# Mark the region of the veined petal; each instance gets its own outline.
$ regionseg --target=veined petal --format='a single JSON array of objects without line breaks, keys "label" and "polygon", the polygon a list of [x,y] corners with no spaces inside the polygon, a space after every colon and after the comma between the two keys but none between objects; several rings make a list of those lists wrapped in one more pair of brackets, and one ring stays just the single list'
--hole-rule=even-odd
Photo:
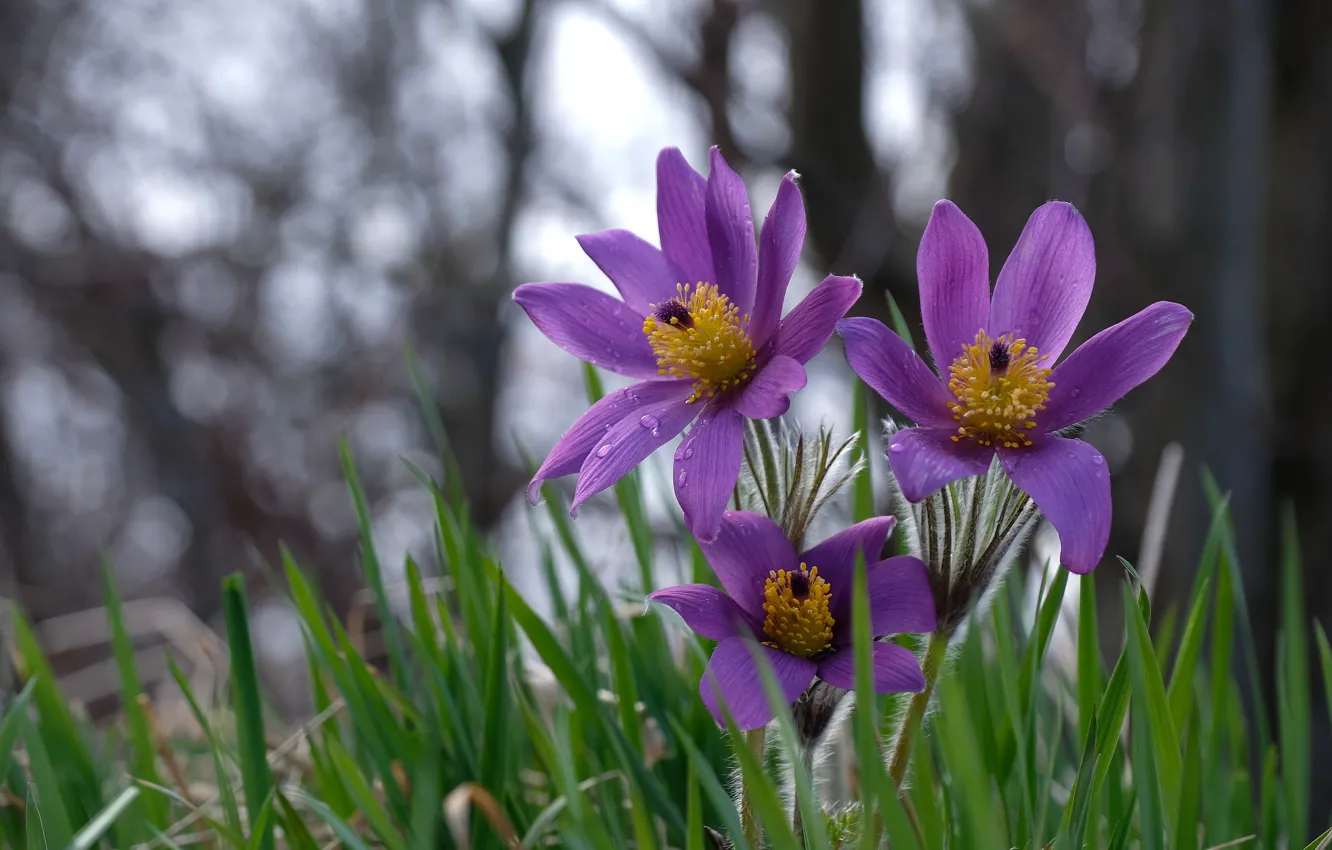
[{"label": "veined petal", "polygon": [[1038,440],[1034,446],[1015,449],[999,448],[999,455],[1003,468],[1015,485],[1030,496],[1059,534],[1062,564],[1075,573],[1084,574],[1095,568],[1103,555],[1108,541],[1112,514],[1110,479],[1103,457],[1095,448],[1079,440],[1048,436]]},{"label": "veined petal", "polygon": [[761,628],[761,621],[757,624],[739,606],[736,602],[720,590],[710,585],[700,584],[689,584],[663,589],[649,595],[646,600],[666,605],[681,616],[687,626],[699,635],[714,640],[721,640],[741,634],[756,632]]},{"label": "veined petal", "polygon": [[[915,655],[906,648],[890,642],[875,642],[873,646],[873,680],[876,693],[910,692],[917,693],[924,690],[925,679]],[[818,668],[817,675],[831,685],[848,690],[855,689],[855,670],[854,653],[850,647],[846,647],[823,659]]]},{"label": "veined petal", "polygon": [[601,443],[614,425],[642,407],[656,404],[667,399],[685,399],[692,390],[693,381],[672,379],[641,382],[608,394],[589,408],[559,440],[552,449],[527,488],[528,499],[533,505],[538,502],[542,482],[579,471],[591,451]]},{"label": "veined petal", "polygon": [[896,432],[889,442],[888,460],[904,497],[911,502],[921,501],[945,485],[962,477],[984,474],[988,469],[993,453],[993,448],[979,445],[975,440],[965,439],[955,442],[951,440],[952,432],[939,429],[909,428]]},{"label": "veined petal", "polygon": [[[642,403],[603,434],[602,438],[594,442],[581,468],[571,508],[575,509],[586,499],[610,486],[659,447],[679,434],[697,413],[696,407],[684,403],[692,391],[692,381],[646,382],[640,396]],[[655,387],[657,383],[670,384],[660,390]]]},{"label": "veined petal", "polygon": [[775,709],[768,701],[754,653],[767,657],[787,702],[793,704],[813,678],[817,666],[815,662],[797,657],[774,648],[755,644],[743,637],[732,637],[721,641],[716,648],[700,683],[700,694],[704,703],[719,724],[724,726],[725,720],[720,705],[723,700],[738,727],[745,732],[765,726],[775,715]]},{"label": "veined petal", "polygon": [[986,327],[990,308],[988,248],[979,229],[952,201],[940,200],[935,205],[918,249],[917,266],[923,323],[929,347],[937,368],[943,373],[965,346],[974,342],[977,332]]},{"label": "veined petal", "polygon": [[862,289],[861,283],[857,278],[830,275],[814,288],[780,323],[774,347],[775,353],[788,355],[801,363],[806,363],[822,350],[839,322],[858,298]]},{"label": "veined petal", "polygon": [[744,183],[725,161],[717,147],[710,149],[710,172],[707,182],[705,213],[706,226],[716,278],[713,282],[739,309],[742,315],[753,313],[756,282],[756,248],[751,209]]},{"label": "veined petal", "polygon": [[660,153],[657,160],[657,210],[660,241],[663,255],[684,275],[678,282],[696,285],[701,282],[712,282],[715,276],[705,220],[706,180],[690,166],[678,148],[666,147]]},{"label": "veined petal", "polygon": [[686,283],[682,271],[676,268],[659,249],[627,230],[613,229],[578,236],[577,240],[584,251],[613,283],[627,304],[638,314],[641,334],[641,319],[651,311],[651,305],[668,301],[677,296],[677,284]]},{"label": "veined petal", "polygon": [[676,451],[674,470],[674,491],[690,530],[701,543],[716,535],[726,504],[734,489],[739,473],[743,449],[743,417],[732,405],[714,400],[707,406]]},{"label": "veined petal", "polygon": [[956,424],[948,404],[954,399],[939,379],[907,343],[881,323],[871,318],[855,317],[837,322],[837,331],[843,339],[848,363],[858,376],[899,411],[920,425],[952,429]]},{"label": "veined petal", "polygon": [[556,345],[581,359],[611,371],[639,378],[655,377],[658,373],[656,358],[642,329],[643,318],[623,302],[588,286],[572,283],[539,283],[520,285],[512,297],[526,312],[535,325]]},{"label": "veined petal", "polygon": [[891,516],[871,518],[855,524],[819,543],[800,555],[799,560],[812,568],[817,567],[820,575],[829,583],[829,611],[839,624],[849,617],[851,593],[857,552],[863,551],[867,565],[879,560],[887,538],[897,520]]},{"label": "veined petal", "polygon": [[804,387],[807,380],[804,366],[792,358],[784,355],[775,355],[738,393],[735,402],[736,410],[746,417],[752,419],[767,419],[784,414],[790,407],[790,394]]},{"label": "veined petal", "polygon": [[1086,308],[1095,279],[1096,263],[1092,234],[1082,216],[1072,205],[1061,202],[1050,202],[1037,209],[1031,216],[997,279],[990,310],[988,331],[992,337],[1010,333],[1038,348],[1047,366],[1054,364],[1071,337]]},{"label": "veined petal", "polygon": [[777,523],[763,515],[740,511],[729,511],[722,517],[716,537],[709,541],[700,543],[701,550],[728,595],[746,612],[761,623],[763,619],[764,587],[770,571],[795,569],[798,564],[793,547]]},{"label": "veined petal", "polygon": [[1100,332],[1084,343],[1054,370],[1050,380],[1055,384],[1039,423],[1043,431],[1054,431],[1084,420],[1117,401],[1128,392],[1151,377],[1168,362],[1192,323],[1193,314],[1181,305],[1169,302],[1157,302],[1129,318]]},{"label": "veined petal", "polygon": [[931,632],[938,628],[934,598],[926,565],[918,558],[911,556],[895,556],[868,566],[866,575],[872,633],[876,637],[902,633]]},{"label": "veined petal", "polygon": [[760,247],[758,263],[758,281],[749,332],[757,347],[762,346],[776,329],[780,318],[786,291],[800,255],[806,231],[806,215],[801,194],[795,183],[795,172],[789,172],[782,180],[776,197],[766,217],[760,236]]}]

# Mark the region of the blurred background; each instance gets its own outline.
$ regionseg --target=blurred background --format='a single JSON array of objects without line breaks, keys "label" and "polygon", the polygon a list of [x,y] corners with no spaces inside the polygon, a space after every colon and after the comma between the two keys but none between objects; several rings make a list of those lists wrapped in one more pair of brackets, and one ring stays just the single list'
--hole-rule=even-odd
[{"label": "blurred background", "polygon": [[[745,176],[759,217],[786,169],[801,172],[810,230],[791,302],[828,271],[860,274],[867,289],[857,311],[887,319],[886,290],[919,329],[914,263],[919,235],[934,199],[954,198],[985,232],[996,273],[1031,210],[1051,197],[1076,203],[1096,234],[1099,283],[1075,342],[1161,298],[1189,304],[1198,319],[1170,366],[1087,432],[1114,468],[1115,526],[1110,552],[1137,560],[1163,448],[1177,442],[1184,456],[1155,581],[1158,611],[1188,591],[1207,524],[1202,465],[1230,492],[1260,659],[1273,658],[1282,505],[1295,505],[1312,612],[1332,624],[1332,582],[1321,556],[1332,549],[1332,402],[1326,321],[1332,310],[1332,6],[1252,0],[771,0],[0,0],[0,594],[42,620],[80,699],[99,699],[97,628],[77,614],[100,605],[99,561],[108,558],[143,627],[204,645],[218,614],[220,577],[236,569],[260,575],[286,545],[341,611],[357,608],[356,524],[338,462],[338,438],[347,435],[371,499],[375,537],[390,571],[409,553],[430,562],[433,508],[402,459],[439,472],[402,355],[410,342],[460,461],[467,494],[515,575],[535,568],[523,451],[538,460],[584,407],[580,365],[540,337],[509,299],[522,281],[573,280],[609,288],[572,236],[615,225],[656,240],[653,161],[660,146],[678,145],[698,168],[714,143]],[[803,422],[849,426],[850,376],[834,342],[793,409]],[[299,664],[300,634],[276,592],[255,613],[260,651],[274,664]],[[580,530],[605,535],[605,570],[628,562],[628,543],[608,500],[581,512]],[[1327,711],[1315,705],[1315,801],[1332,798]],[[272,676],[290,712],[303,710],[303,686]],[[675,533],[664,496],[658,511],[664,548]],[[1113,559],[1098,580],[1121,580]]]}]

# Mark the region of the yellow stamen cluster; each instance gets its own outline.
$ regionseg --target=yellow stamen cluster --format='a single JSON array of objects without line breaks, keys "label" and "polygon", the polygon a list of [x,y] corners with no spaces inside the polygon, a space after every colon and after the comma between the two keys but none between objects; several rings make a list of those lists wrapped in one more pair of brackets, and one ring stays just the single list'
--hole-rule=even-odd
[{"label": "yellow stamen cluster", "polygon": [[764,643],[802,658],[809,658],[829,648],[832,640],[834,620],[829,610],[829,596],[831,588],[826,580],[818,576],[818,567],[810,569],[802,562],[798,572],[782,570],[771,571],[765,583],[765,601],[763,606],[766,616],[763,627],[767,639]]},{"label": "yellow stamen cluster", "polygon": [[696,379],[694,391],[687,403],[711,397],[717,393],[743,384],[753,373],[755,352],[746,330],[749,317],[740,315],[738,307],[714,285],[701,282],[695,285],[677,285],[677,298],[659,305],[645,319],[643,329],[656,356],[660,375]]},{"label": "yellow stamen cluster", "polygon": [[969,437],[986,446],[996,444],[1009,448],[1033,445],[1027,432],[1036,427],[1035,413],[1044,409],[1053,383],[1049,381],[1051,370],[1043,366],[1038,350],[1007,334],[992,339],[983,328],[978,332],[974,344],[963,346],[963,352],[949,367],[949,387],[957,401],[949,404],[959,425],[953,442]]}]

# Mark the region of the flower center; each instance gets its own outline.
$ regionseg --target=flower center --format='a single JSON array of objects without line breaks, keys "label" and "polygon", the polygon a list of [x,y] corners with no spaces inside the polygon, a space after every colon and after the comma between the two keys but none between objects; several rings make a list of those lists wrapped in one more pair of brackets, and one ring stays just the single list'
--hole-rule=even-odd
[{"label": "flower center", "polygon": [[677,297],[653,306],[653,312],[645,318],[643,329],[656,356],[660,375],[697,380],[688,404],[744,383],[753,373],[755,353],[752,343],[746,332],[748,316],[741,316],[738,307],[713,284],[677,285]]},{"label": "flower center", "polygon": [[963,347],[963,351],[949,367],[949,388],[957,400],[949,404],[959,425],[954,442],[970,437],[987,446],[997,443],[1008,448],[1033,445],[1027,433],[1038,424],[1033,420],[1037,411],[1043,410],[1053,383],[1049,381],[1051,370],[1043,366],[1038,350],[1027,345],[1025,339],[1013,339],[1010,333],[992,339],[983,328],[978,332],[974,343]]},{"label": "flower center", "polygon": [[763,626],[766,638],[765,645],[776,647],[800,658],[809,658],[829,648],[832,640],[832,631],[835,621],[829,610],[830,584],[818,574],[818,567],[810,569],[802,562],[798,571],[772,570],[765,582],[765,601],[763,606],[766,616]]}]

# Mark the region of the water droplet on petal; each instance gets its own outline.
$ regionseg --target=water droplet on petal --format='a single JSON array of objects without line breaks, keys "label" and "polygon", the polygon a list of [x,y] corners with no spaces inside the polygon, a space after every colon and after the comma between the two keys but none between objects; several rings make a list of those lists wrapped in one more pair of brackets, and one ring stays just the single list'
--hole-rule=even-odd
[{"label": "water droplet on petal", "polygon": [[1073,388],[1070,392],[1070,398],[1077,398],[1080,394],[1081,391],[1080,388]]},{"label": "water droplet on petal", "polygon": [[681,488],[685,486],[687,475],[686,471],[680,470],[677,475],[677,486]]},{"label": "water droplet on petal", "polygon": [[694,450],[691,448],[685,448],[683,455],[683,459],[687,460],[691,458],[694,454]]},{"label": "water droplet on petal", "polygon": [[605,458],[610,452],[612,448],[610,444],[604,444],[597,450],[596,455],[599,458]]},{"label": "water droplet on petal", "polygon": [[1092,460],[1093,464],[1099,466],[1104,464],[1104,459],[1099,453],[1092,456]]},{"label": "water droplet on petal", "polygon": [[639,423],[641,427],[651,430],[655,436],[660,424],[659,420],[655,417],[650,415],[644,415],[640,417]]},{"label": "water droplet on petal", "polygon": [[895,453],[899,453],[905,450],[906,446],[900,443],[892,443],[889,448],[890,452]]}]

